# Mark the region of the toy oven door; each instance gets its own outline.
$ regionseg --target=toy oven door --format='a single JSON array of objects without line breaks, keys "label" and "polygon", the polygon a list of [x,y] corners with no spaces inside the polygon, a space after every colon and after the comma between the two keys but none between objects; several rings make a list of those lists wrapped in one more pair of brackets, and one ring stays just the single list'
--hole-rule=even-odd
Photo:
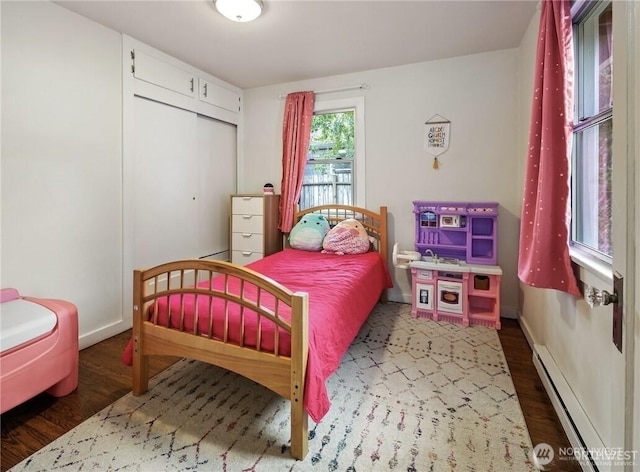
[{"label": "toy oven door", "polygon": [[448,312],[458,314],[463,314],[463,285],[461,282],[449,281],[442,281],[438,280],[438,303],[437,307],[438,311]]}]

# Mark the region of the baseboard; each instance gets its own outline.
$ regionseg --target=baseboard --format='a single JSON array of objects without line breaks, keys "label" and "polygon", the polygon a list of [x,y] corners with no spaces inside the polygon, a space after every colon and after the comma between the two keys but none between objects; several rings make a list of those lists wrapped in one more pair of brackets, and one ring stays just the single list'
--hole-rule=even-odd
[{"label": "baseboard", "polygon": [[133,324],[130,322],[126,323],[123,319],[119,321],[103,327],[83,335],[79,337],[79,348],[80,350],[84,349],[123,332],[131,328]]}]

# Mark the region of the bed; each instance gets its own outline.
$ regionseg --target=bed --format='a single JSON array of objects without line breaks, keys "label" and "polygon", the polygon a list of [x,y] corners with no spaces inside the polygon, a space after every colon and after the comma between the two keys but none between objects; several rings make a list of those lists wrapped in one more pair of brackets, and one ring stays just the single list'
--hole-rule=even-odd
[{"label": "bed", "polygon": [[383,207],[377,212],[357,207],[338,205],[327,205],[296,212],[293,221],[298,221],[309,213],[322,213],[332,226],[348,218],[354,218],[363,224],[372,241],[371,250],[365,254],[349,255],[326,254],[288,248],[243,267],[222,261],[192,260],[171,262],[145,270],[134,270],[133,315],[133,337],[122,359],[133,366],[133,394],[140,395],[148,390],[148,357],[152,355],[169,355],[199,360],[233,371],[270,389],[291,401],[291,456],[300,460],[306,456],[308,445],[308,418],[319,422],[330,408],[325,381],[337,368],[343,355],[378,301],[386,301],[386,290],[392,286],[387,267],[387,209]]}]

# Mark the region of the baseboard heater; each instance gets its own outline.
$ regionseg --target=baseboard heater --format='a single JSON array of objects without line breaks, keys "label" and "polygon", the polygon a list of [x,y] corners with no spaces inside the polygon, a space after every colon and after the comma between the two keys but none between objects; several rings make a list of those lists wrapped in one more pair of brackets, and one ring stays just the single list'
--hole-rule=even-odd
[{"label": "baseboard heater", "polygon": [[[605,446],[587,416],[548,350],[545,346],[534,344],[533,349],[533,362],[538,373],[572,447],[586,451],[598,449],[603,450]],[[586,472],[603,472],[590,456],[589,462],[581,461],[582,469]]]}]

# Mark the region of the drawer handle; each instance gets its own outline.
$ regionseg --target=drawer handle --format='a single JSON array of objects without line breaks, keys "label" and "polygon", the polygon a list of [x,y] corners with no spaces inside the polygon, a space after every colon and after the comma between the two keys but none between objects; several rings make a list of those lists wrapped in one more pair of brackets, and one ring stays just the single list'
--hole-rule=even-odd
[{"label": "drawer handle", "polygon": [[254,233],[242,233],[242,237],[246,238],[250,238],[253,234]]},{"label": "drawer handle", "polygon": [[248,201],[252,199],[252,197],[244,196],[246,197],[242,197],[243,200]]},{"label": "drawer handle", "polygon": [[249,256],[253,254],[253,252],[247,251],[242,251],[242,254],[245,256]]},{"label": "drawer handle", "polygon": [[245,219],[251,219],[253,215],[242,215],[242,218]]}]

